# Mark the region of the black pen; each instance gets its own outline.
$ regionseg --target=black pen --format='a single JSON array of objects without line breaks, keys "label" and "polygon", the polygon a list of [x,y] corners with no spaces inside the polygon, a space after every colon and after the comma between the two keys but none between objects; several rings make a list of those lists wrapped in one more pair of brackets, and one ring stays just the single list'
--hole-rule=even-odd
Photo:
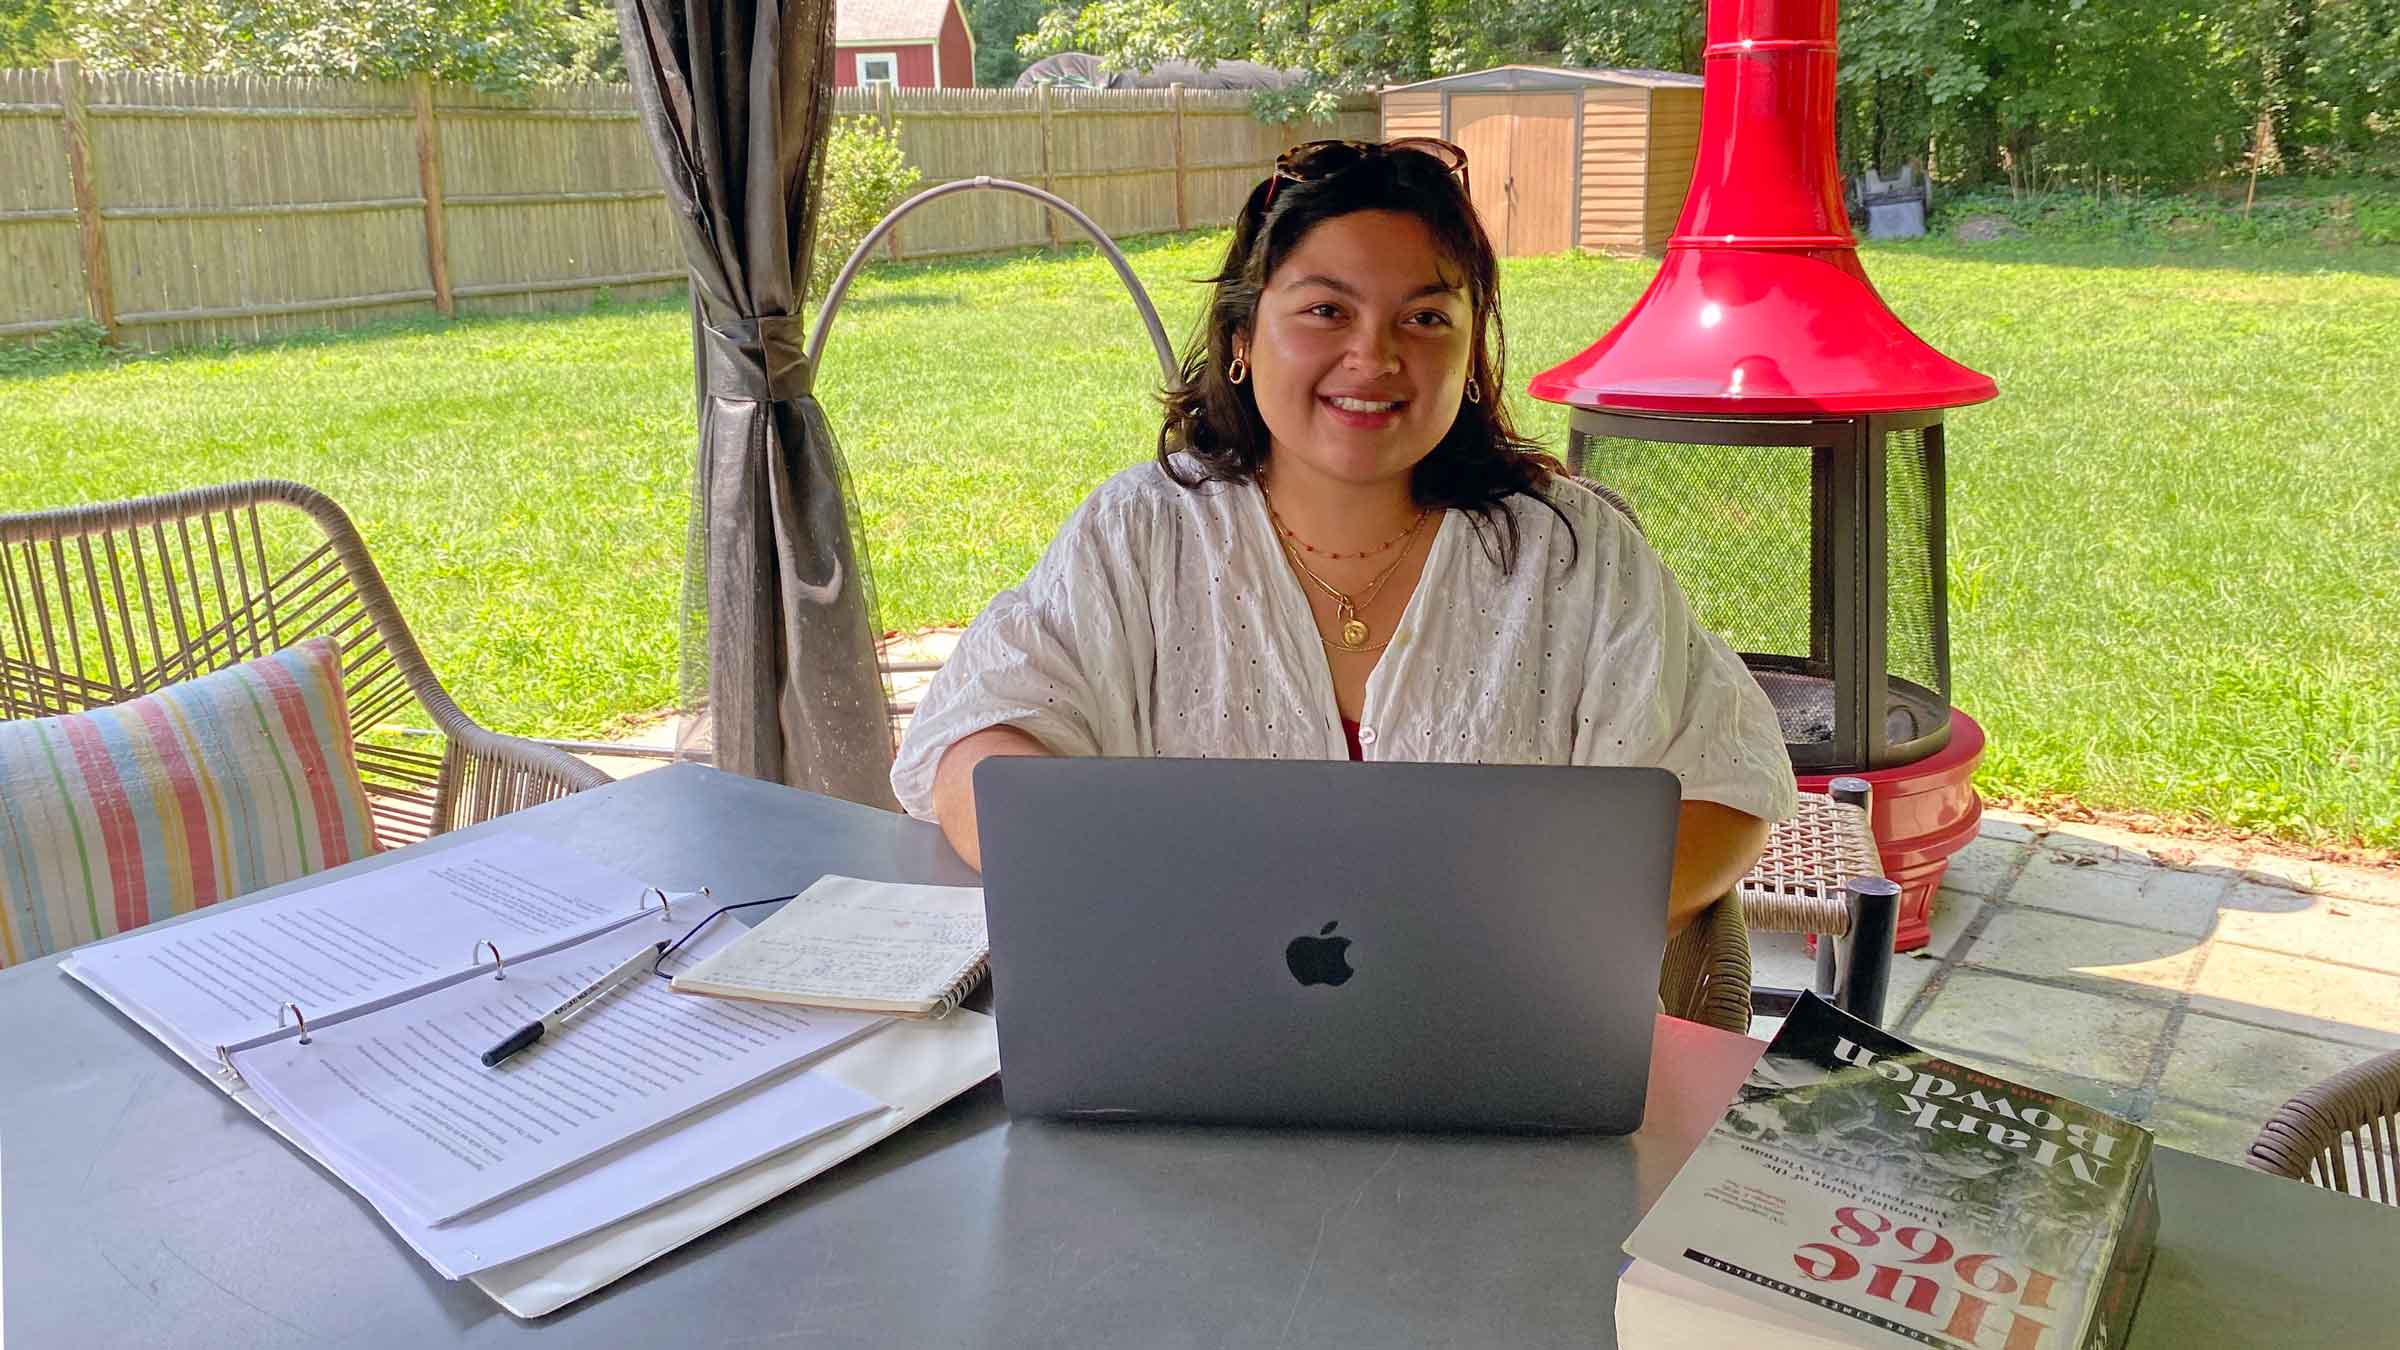
[{"label": "black pen", "polygon": [[549,1033],[558,1030],[568,1019],[623,983],[642,974],[646,965],[655,963],[668,944],[659,942],[635,954],[536,1022],[528,1024],[480,1056],[484,1066],[493,1067],[512,1055],[532,1045]]}]

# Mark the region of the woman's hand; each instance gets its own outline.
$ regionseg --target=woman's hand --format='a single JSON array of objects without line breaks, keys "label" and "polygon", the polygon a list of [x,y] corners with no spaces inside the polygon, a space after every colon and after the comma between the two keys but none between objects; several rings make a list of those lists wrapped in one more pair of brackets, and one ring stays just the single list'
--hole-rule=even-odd
[{"label": "woman's hand", "polygon": [[1769,822],[1715,802],[1691,799],[1681,804],[1669,899],[1667,929],[1670,939],[1724,895],[1759,861],[1771,829]]},{"label": "woman's hand", "polygon": [[945,751],[937,767],[932,790],[933,804],[942,830],[956,853],[972,868],[981,871],[980,846],[972,777],[975,766],[986,758],[999,755],[1049,756],[1053,754],[1034,737],[1012,726],[999,725],[960,738]]}]

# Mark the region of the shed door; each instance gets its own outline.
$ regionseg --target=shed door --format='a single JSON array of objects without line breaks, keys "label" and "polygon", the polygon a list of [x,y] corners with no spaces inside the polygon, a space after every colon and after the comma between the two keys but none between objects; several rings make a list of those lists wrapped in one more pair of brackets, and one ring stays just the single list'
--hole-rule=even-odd
[{"label": "shed door", "polygon": [[1573,238],[1576,94],[1462,94],[1451,97],[1452,140],[1468,153],[1470,195],[1497,252],[1503,255],[1554,253],[1568,249]]},{"label": "shed door", "polygon": [[1518,255],[1554,254],[1565,251],[1573,242],[1577,145],[1575,141],[1577,94],[1518,95],[1510,159],[1510,253]]},{"label": "shed door", "polygon": [[1516,96],[1507,94],[1453,95],[1451,102],[1451,140],[1467,153],[1470,197],[1497,253],[1511,254],[1507,194],[1511,148],[1511,131]]}]

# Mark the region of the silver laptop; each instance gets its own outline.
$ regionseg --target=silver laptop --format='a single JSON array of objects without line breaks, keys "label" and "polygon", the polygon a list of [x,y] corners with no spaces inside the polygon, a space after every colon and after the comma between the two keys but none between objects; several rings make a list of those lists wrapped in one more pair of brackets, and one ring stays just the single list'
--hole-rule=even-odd
[{"label": "silver laptop", "polygon": [[1664,769],[1233,760],[1007,758],[985,759],[974,772],[1005,1102],[1018,1115],[1424,1129],[1630,1132],[1643,1120],[1679,790]]}]

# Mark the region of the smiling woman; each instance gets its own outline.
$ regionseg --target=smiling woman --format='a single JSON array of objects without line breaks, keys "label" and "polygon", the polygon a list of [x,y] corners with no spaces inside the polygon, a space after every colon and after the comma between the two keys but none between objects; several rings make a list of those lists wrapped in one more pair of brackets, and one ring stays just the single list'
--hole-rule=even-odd
[{"label": "smiling woman", "polygon": [[1769,822],[1792,811],[1792,779],[1773,712],[1738,658],[1694,621],[1679,589],[1634,528],[1515,433],[1504,407],[1497,262],[1461,186],[1464,154],[1442,143],[1328,143],[1297,147],[1250,193],[1179,378],[1167,389],[1156,462],[1117,475],[1085,501],[1023,584],[994,598],[925,693],[892,772],[897,797],[914,815],[939,821],[963,857],[980,862],[970,771],[990,754],[1299,758],[1660,766],[1678,773],[1685,794],[1669,923],[1680,926],[1754,863]]}]

